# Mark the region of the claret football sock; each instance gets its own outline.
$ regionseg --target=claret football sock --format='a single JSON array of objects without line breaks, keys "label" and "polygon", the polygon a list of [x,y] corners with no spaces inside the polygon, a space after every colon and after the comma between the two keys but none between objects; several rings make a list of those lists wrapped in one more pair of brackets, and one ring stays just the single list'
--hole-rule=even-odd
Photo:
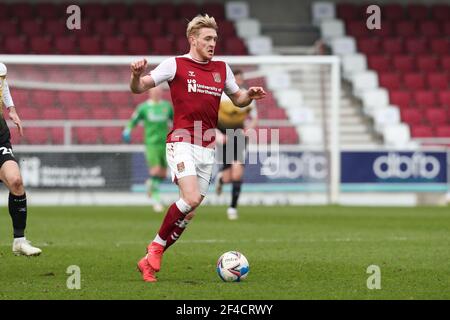
[{"label": "claret football sock", "polygon": [[165,251],[166,250],[179,239],[182,233],[183,233],[187,226],[189,222],[189,220],[187,219],[180,219],[176,222],[176,225],[173,229],[170,235],[167,239],[165,247]]},{"label": "claret football sock", "polygon": [[167,241],[178,220],[184,219],[185,215],[191,211],[192,209],[184,200],[180,198],[179,200],[171,205],[168,210],[161,226],[159,230],[158,234],[160,238]]},{"label": "claret football sock", "polygon": [[12,221],[14,234],[14,238],[20,238],[24,237],[25,227],[26,229],[27,211],[27,202],[25,192],[23,195],[17,196],[9,192],[9,204],[8,202],[9,211]]}]

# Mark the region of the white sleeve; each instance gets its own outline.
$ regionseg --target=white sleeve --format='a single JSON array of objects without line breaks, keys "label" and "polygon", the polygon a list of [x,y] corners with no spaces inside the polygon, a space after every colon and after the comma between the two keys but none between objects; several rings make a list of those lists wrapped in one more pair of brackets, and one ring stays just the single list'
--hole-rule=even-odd
[{"label": "white sleeve", "polygon": [[225,63],[226,67],[226,77],[225,88],[224,90],[227,95],[233,94],[235,93],[239,90],[239,86],[236,83],[234,75],[231,69],[228,64]]},{"label": "white sleeve", "polygon": [[175,56],[171,58],[167,59],[162,62],[154,69],[149,73],[154,81],[156,86],[166,81],[172,81],[176,73],[176,63]]},{"label": "white sleeve", "polygon": [[14,103],[12,97],[10,93],[9,87],[6,81],[7,80],[4,80],[3,85],[3,93],[2,98],[3,96],[3,101],[6,107],[8,108],[14,106]]}]

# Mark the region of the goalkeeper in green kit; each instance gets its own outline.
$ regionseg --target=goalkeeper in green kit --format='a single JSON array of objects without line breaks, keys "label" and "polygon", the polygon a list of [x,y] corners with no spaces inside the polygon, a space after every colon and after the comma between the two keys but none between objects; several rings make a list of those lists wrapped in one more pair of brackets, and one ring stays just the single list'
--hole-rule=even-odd
[{"label": "goalkeeper in green kit", "polygon": [[142,121],[144,128],[144,142],[146,150],[145,154],[150,176],[146,183],[149,196],[151,196],[153,203],[153,208],[155,212],[162,212],[163,208],[160,201],[160,196],[159,187],[161,182],[165,179],[167,172],[166,149],[166,137],[169,130],[169,123],[173,118],[173,108],[169,101],[161,99],[163,90],[159,87],[155,87],[149,90],[149,99],[138,105],[129,122],[123,131],[122,136],[124,142],[129,143],[131,140],[131,131],[138,123]]}]

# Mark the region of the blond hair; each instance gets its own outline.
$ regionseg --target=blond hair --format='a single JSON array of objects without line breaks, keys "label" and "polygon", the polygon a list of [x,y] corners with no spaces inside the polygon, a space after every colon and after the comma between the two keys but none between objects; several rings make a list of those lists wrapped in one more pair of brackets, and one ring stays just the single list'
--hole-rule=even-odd
[{"label": "blond hair", "polygon": [[203,15],[198,15],[188,23],[186,34],[187,38],[188,38],[192,35],[196,36],[199,34],[199,30],[202,28],[211,28],[217,31],[218,27],[214,17],[211,17],[207,14]]}]

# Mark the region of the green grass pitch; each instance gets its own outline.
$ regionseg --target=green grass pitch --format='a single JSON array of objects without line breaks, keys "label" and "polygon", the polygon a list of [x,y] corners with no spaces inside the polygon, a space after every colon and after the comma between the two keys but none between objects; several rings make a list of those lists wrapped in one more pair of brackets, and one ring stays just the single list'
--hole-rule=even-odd
[{"label": "green grass pitch", "polygon": [[[136,269],[136,262],[143,256],[147,242],[153,238],[162,220],[163,214],[156,214],[146,207],[33,207],[29,208],[28,238],[44,250],[40,257],[30,258],[13,256],[11,249],[11,222],[5,206],[0,211],[0,299],[252,299],[450,299],[450,213],[448,207],[384,208],[323,206],[319,207],[241,207],[239,221],[227,221],[224,207],[202,206],[179,242],[166,252],[157,283],[144,283]],[[224,251],[238,250],[248,257],[251,272],[245,281],[238,283],[223,283],[215,272],[215,261]],[[65,272],[70,265],[79,266],[81,271],[81,290],[69,290],[65,284],[70,275]],[[368,290],[367,284],[369,265],[379,265],[381,273],[381,289]]]}]

